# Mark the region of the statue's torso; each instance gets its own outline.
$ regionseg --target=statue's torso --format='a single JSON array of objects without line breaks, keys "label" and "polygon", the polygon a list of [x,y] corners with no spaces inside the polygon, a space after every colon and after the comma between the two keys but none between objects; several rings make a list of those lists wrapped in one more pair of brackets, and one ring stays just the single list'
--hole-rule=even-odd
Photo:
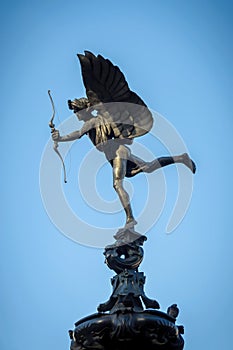
[{"label": "statue's torso", "polygon": [[113,159],[115,158],[116,154],[117,151],[120,145],[122,146],[128,144],[126,145],[130,145],[133,143],[133,139],[121,138],[116,138],[112,128],[111,124],[103,123],[103,118],[102,120],[97,117],[96,120],[95,126],[88,131],[87,134],[91,141],[94,145],[99,151],[104,152],[108,160]]}]

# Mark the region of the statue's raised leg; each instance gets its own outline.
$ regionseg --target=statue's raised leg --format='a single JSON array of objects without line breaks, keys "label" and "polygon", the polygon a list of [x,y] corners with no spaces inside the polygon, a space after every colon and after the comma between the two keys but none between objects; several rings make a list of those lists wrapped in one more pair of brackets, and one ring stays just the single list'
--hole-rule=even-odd
[{"label": "statue's raised leg", "polygon": [[[171,157],[172,156],[159,157],[150,162],[145,162],[139,158],[133,155],[131,155],[130,159],[129,159],[127,172],[130,178],[130,176],[134,176],[140,172],[151,173],[163,167],[176,163],[181,163],[188,167],[194,174],[196,171],[196,166],[194,162],[192,160],[187,153],[185,153],[180,155]],[[131,165],[131,170],[130,168]]]}]

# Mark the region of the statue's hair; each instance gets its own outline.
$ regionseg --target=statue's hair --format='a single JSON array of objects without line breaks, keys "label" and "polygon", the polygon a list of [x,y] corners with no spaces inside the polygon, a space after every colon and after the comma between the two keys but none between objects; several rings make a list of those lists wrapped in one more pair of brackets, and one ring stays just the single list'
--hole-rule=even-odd
[{"label": "statue's hair", "polygon": [[88,99],[86,98],[81,98],[77,99],[72,100],[74,101],[68,100],[68,103],[69,109],[76,111],[79,111],[84,109],[87,108],[88,104]]}]

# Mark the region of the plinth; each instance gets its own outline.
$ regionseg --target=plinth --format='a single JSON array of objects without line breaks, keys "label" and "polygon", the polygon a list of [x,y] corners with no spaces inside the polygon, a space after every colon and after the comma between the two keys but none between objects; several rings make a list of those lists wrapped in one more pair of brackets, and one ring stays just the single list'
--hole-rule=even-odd
[{"label": "plinth", "polygon": [[91,349],[112,350],[134,350],[141,347],[145,350],[154,350],[158,349],[169,350],[182,350],[184,346],[184,341],[182,337],[184,330],[183,326],[176,324],[176,319],[178,315],[179,311],[176,304],[169,306],[166,313],[157,310],[161,307],[157,301],[146,296],[144,291],[145,277],[143,272],[139,272],[138,268],[143,258],[143,251],[142,246],[147,237],[138,233],[132,228],[125,228],[118,231],[115,236],[116,242],[106,247],[104,252],[106,265],[117,273],[111,280],[113,290],[109,300],[99,305],[97,309],[98,313],[93,314],[82,319],[76,322],[74,330],[69,331],[71,342],[70,350],[87,350]]}]

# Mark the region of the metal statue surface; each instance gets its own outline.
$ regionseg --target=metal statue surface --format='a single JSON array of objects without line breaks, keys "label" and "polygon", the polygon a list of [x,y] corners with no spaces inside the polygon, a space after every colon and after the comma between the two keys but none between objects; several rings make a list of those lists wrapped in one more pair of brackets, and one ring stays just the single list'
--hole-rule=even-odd
[{"label": "metal statue surface", "polygon": [[118,67],[112,64],[109,60],[104,58],[100,55],[97,56],[86,50],[84,55],[78,53],[78,57],[81,65],[83,82],[86,90],[87,98],[81,98],[68,101],[68,106],[84,124],[82,128],[67,135],[61,136],[55,128],[52,129],[52,137],[56,145],[60,142],[72,141],[80,138],[84,135],[87,135],[98,150],[104,153],[113,170],[113,187],[118,195],[126,214],[126,227],[132,227],[137,223],[134,217],[131,206],[129,196],[123,185],[123,181],[125,177],[132,177],[141,172],[150,173],[160,168],[175,163],[181,163],[187,166],[194,174],[196,169],[195,165],[187,153],[174,156],[160,157],[150,162],[147,162],[132,154],[129,147],[132,144],[135,137],[139,137],[149,132],[153,124],[153,118],[151,113],[144,102],[135,92],[131,91],[123,74]]},{"label": "metal statue surface", "polygon": [[71,342],[70,350],[89,350],[93,349],[106,350],[133,350],[139,348],[150,350],[183,350],[184,346],[184,340],[182,336],[184,333],[184,326],[175,324],[179,313],[179,310],[176,303],[169,306],[166,313],[158,310],[161,307],[157,301],[148,297],[144,291],[145,279],[144,273],[137,271],[143,259],[143,250],[142,245],[147,238],[131,229],[125,229],[124,235],[117,235],[115,243],[106,247],[104,254],[106,259],[105,261],[108,267],[117,273],[111,280],[112,288],[112,293],[110,297],[106,302],[99,304],[97,309],[98,313],[90,315],[76,322],[74,330],[69,330]]}]

